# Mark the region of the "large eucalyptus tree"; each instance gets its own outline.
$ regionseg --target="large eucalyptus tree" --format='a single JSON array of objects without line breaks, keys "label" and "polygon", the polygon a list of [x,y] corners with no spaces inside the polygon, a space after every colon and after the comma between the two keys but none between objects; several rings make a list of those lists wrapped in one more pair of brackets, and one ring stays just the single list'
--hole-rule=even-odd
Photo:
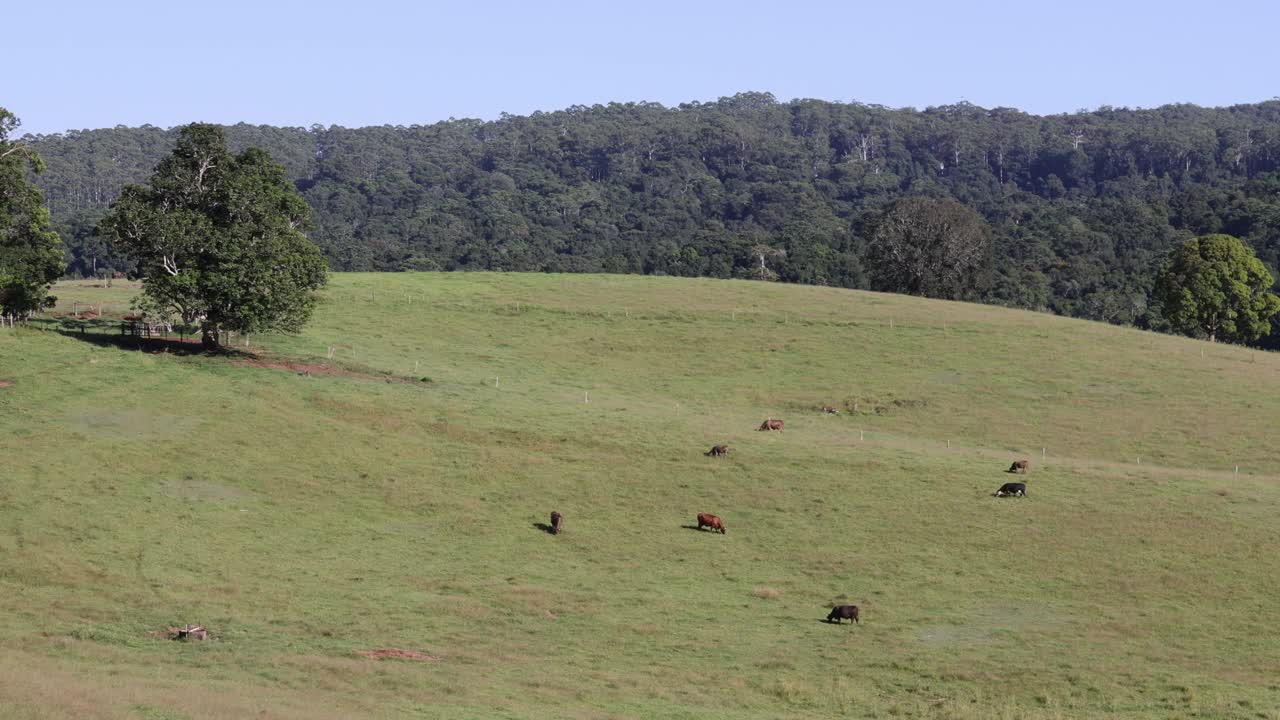
[{"label": "large eucalyptus tree", "polygon": [[175,150],[160,162],[147,185],[127,185],[101,224],[101,231],[137,261],[146,296],[154,305],[171,310],[188,323],[200,322],[203,342],[210,349],[219,348],[222,332],[298,331],[311,314],[315,300],[313,292],[326,282],[327,264],[318,247],[304,234],[310,223],[310,208],[287,178],[284,169],[263,150],[253,147],[234,155],[228,151],[221,127],[194,123],[181,130]]}]

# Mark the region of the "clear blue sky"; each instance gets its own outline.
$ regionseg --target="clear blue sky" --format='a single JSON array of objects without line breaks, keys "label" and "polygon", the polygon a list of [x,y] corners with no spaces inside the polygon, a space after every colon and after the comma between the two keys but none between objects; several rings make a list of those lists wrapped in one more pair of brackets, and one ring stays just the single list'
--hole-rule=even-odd
[{"label": "clear blue sky", "polygon": [[205,2],[10,0],[0,4],[0,104],[24,120],[20,133],[148,124],[166,127],[197,121],[305,126],[315,123],[350,126],[430,123],[453,116],[485,118],[613,101],[651,100],[671,105],[752,90],[769,91],[781,100],[802,97],[920,107],[964,100],[983,106],[1011,106],[1042,114],[1108,105],[1146,108],[1174,101],[1218,105],[1265,100],[1280,94],[1280,2],[1216,0],[1215,2],[910,0],[754,2],[750,0],[477,2],[209,0]]}]

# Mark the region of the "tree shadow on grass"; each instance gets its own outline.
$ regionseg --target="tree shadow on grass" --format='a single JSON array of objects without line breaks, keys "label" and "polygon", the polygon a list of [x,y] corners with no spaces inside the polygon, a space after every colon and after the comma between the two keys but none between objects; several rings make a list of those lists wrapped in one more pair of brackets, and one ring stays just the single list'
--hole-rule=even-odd
[{"label": "tree shadow on grass", "polygon": [[215,351],[206,350],[201,343],[199,335],[181,335],[166,337],[147,337],[121,332],[121,321],[110,319],[94,319],[78,320],[67,318],[37,318],[30,321],[30,326],[36,329],[53,332],[101,347],[109,347],[153,353],[165,353],[179,355],[208,355],[247,356],[244,352],[227,346]]}]

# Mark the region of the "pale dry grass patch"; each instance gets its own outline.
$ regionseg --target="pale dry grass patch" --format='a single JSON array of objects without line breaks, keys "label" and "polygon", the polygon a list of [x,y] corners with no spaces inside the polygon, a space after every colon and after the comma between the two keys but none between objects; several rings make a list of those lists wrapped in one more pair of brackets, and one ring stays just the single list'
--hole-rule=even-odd
[{"label": "pale dry grass patch", "polygon": [[107,676],[64,671],[52,661],[23,653],[8,653],[0,662],[0,674],[5,680],[0,686],[0,714],[6,718],[72,718],[92,720],[119,720],[136,718],[138,708],[152,708],[175,716],[217,720],[235,720],[251,717],[273,720],[335,720],[360,713],[358,709],[331,695],[321,698],[304,689],[258,688],[253,694],[243,694],[224,682],[212,682],[189,671],[166,677],[145,677],[134,675],[126,682]]}]

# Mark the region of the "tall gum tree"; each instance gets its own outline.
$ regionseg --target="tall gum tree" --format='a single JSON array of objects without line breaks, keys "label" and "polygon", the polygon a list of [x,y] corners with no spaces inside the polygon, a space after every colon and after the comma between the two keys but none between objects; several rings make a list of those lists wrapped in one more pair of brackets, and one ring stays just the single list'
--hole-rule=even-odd
[{"label": "tall gum tree", "polygon": [[50,229],[50,216],[41,192],[28,181],[28,172],[38,173],[45,169],[40,157],[25,143],[9,139],[21,122],[5,108],[0,108],[0,314],[25,319],[32,313],[52,305],[55,299],[48,295],[49,286],[65,271],[66,264],[59,236]]},{"label": "tall gum tree", "polygon": [[170,309],[186,323],[200,322],[203,344],[211,350],[220,347],[223,332],[297,332],[309,318],[315,303],[313,292],[327,281],[327,264],[319,248],[305,236],[310,224],[310,208],[286,177],[285,170],[260,148],[249,148],[234,156],[228,151],[221,127],[195,123],[182,129],[175,150],[160,162],[147,185],[127,185],[100,225],[100,231],[137,261],[147,297],[157,306]]}]

